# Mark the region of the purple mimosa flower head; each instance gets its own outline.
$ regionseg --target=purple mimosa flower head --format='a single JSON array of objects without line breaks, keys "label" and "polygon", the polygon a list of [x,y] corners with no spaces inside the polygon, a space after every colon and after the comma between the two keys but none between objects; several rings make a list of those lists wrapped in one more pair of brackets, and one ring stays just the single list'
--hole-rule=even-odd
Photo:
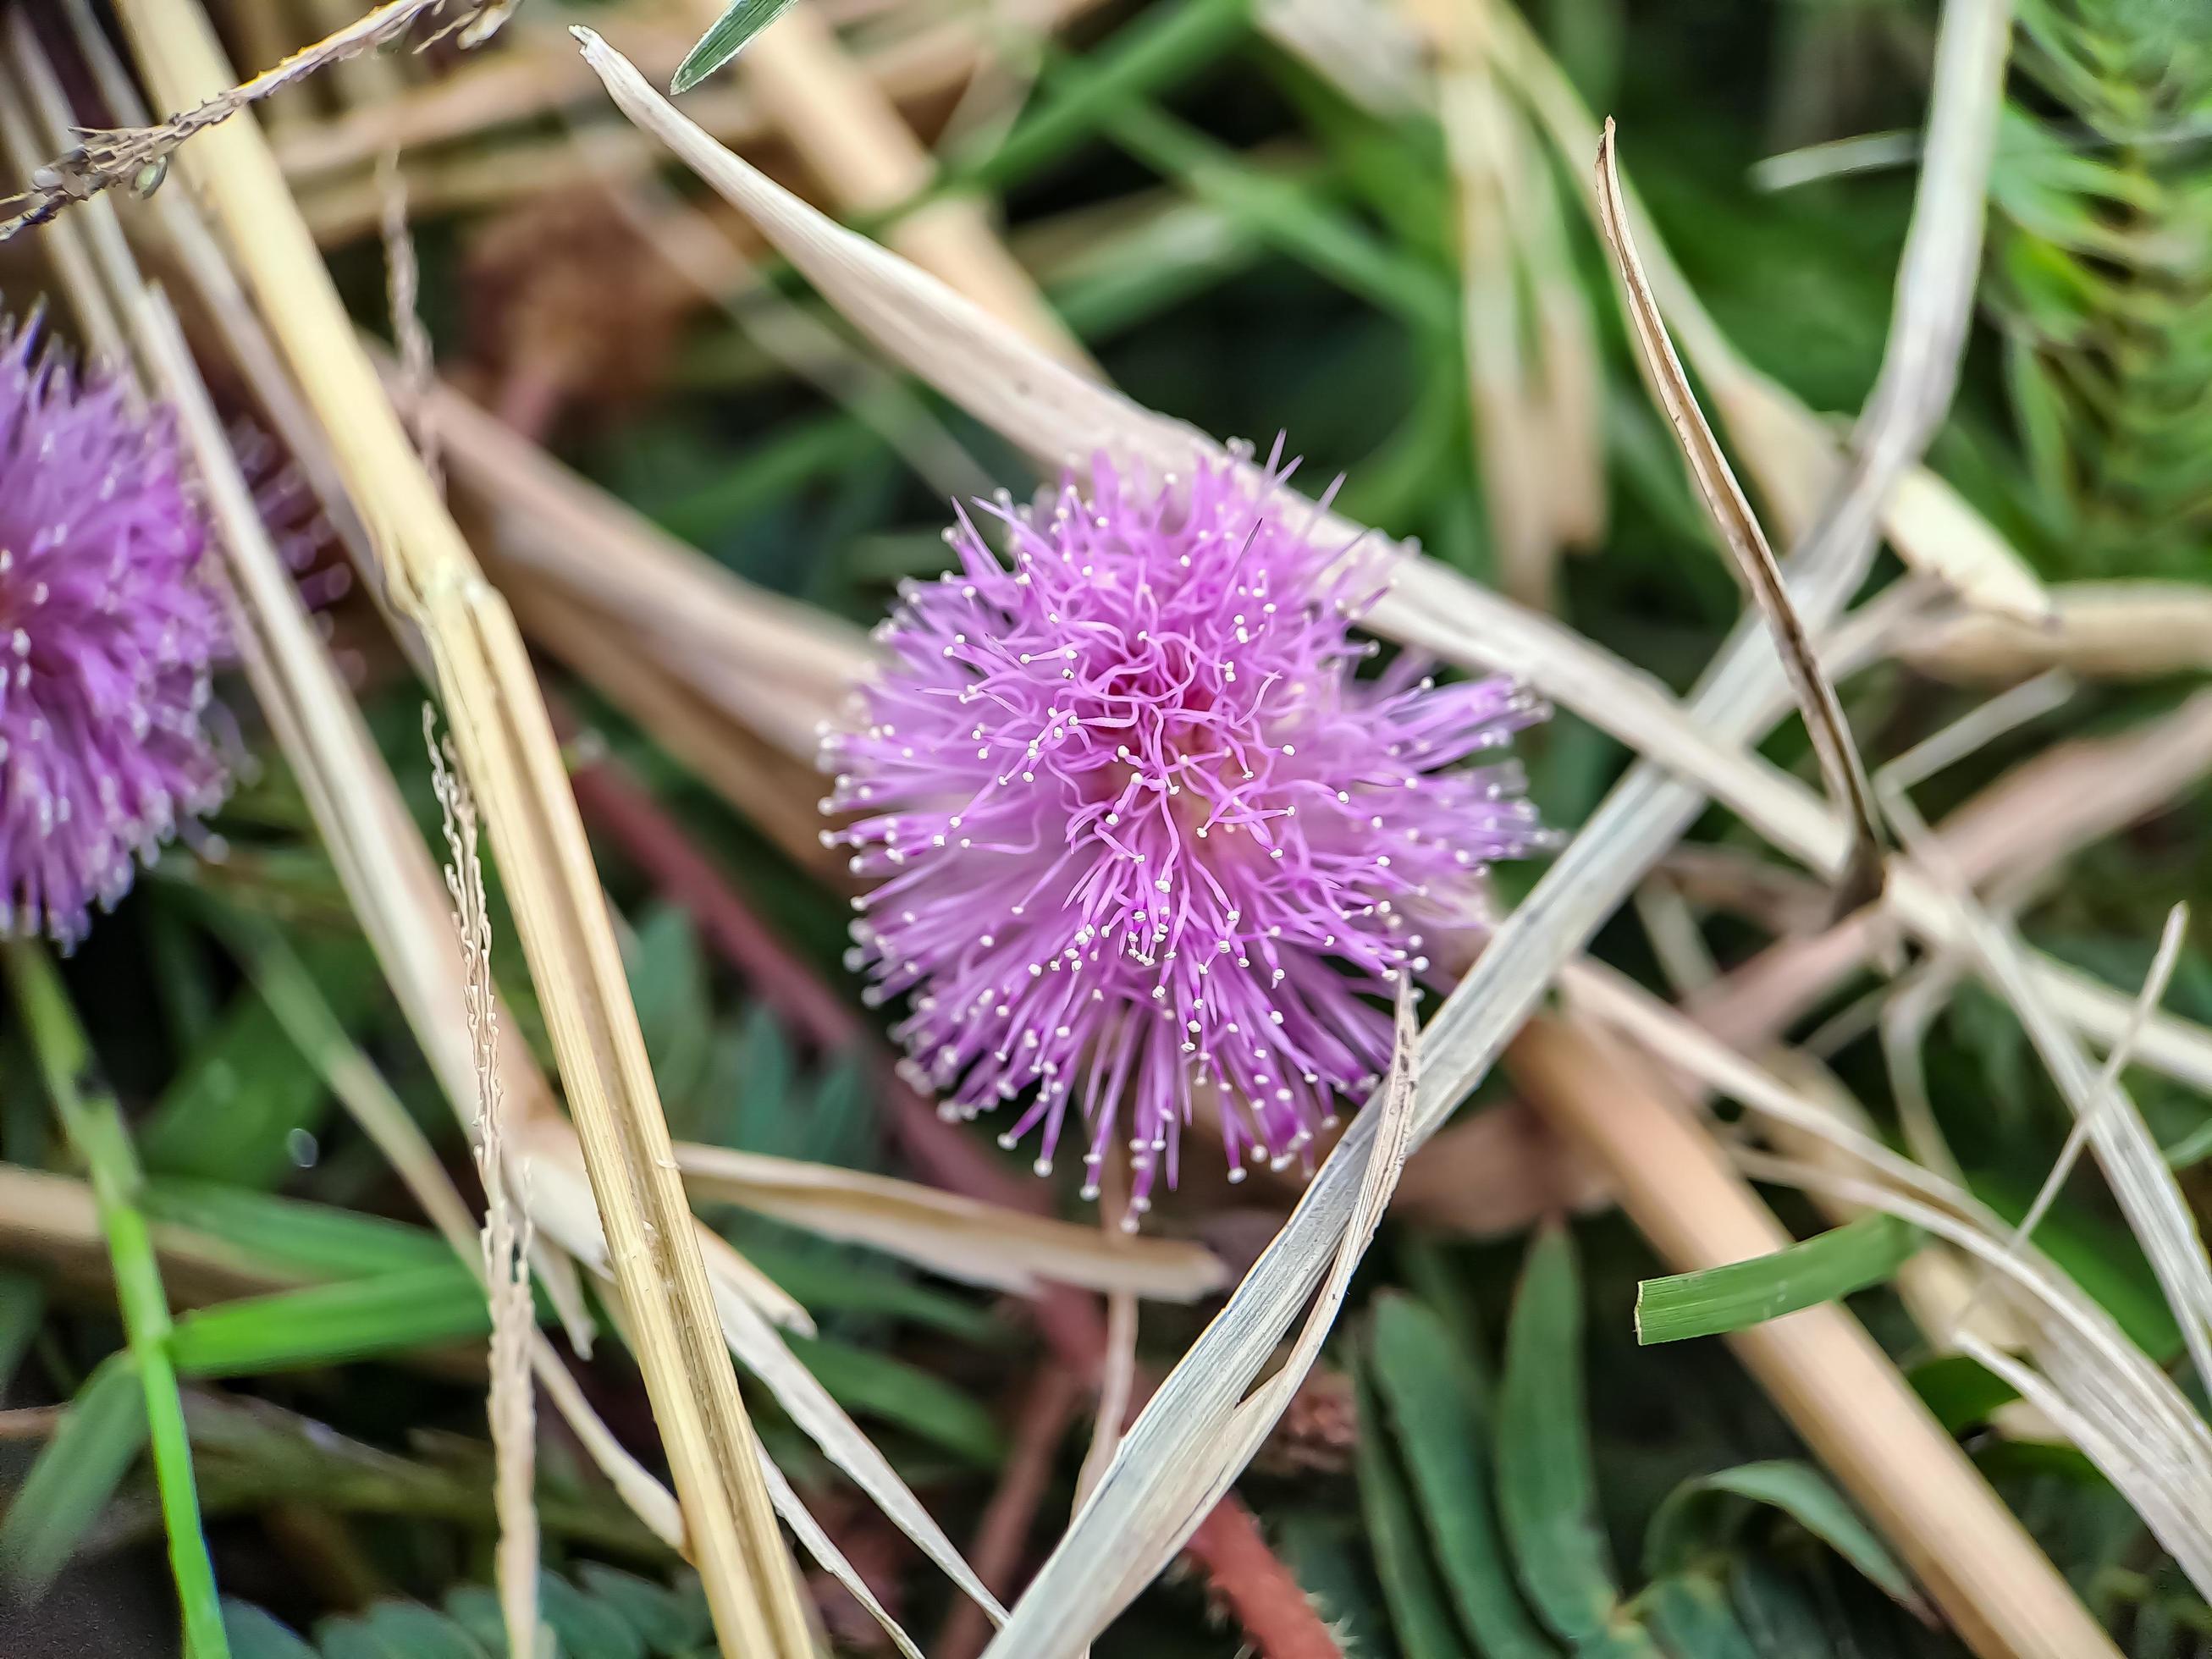
[{"label": "purple mimosa flower head", "polygon": [[20,329],[0,319],[0,934],[42,933],[69,946],[88,929],[92,905],[111,906],[131,884],[135,860],[149,859],[181,823],[212,810],[226,791],[226,769],[205,726],[212,665],[226,638],[218,598],[199,574],[207,532],[183,480],[177,442],[167,418],[134,412],[119,380],[99,376],[80,383],[52,353],[40,350],[36,322]]},{"label": "purple mimosa flower head", "polygon": [[1162,1173],[1173,1183],[1180,1127],[1209,1095],[1232,1164],[1307,1157],[1337,1097],[1363,1098],[1389,1060],[1394,981],[1451,957],[1486,921],[1485,866],[1547,842],[1510,764],[1473,764],[1547,711],[1521,688],[1498,678],[1439,685],[1409,653],[1367,676],[1358,670],[1381,648],[1351,630],[1380,590],[1377,564],[1312,540],[1313,508],[1286,501],[1273,457],[1259,488],[1233,467],[1202,460],[1189,477],[1147,480],[1097,460],[1087,496],[1073,481],[1032,510],[999,501],[1008,556],[996,556],[965,514],[947,537],[959,563],[933,583],[909,583],[878,635],[889,659],[863,693],[857,726],[826,738],[823,764],[839,775],[824,810],[857,816],[824,840],[854,848],[853,871],[870,881],[850,960],[872,976],[872,1000],[913,995],[897,1036],[915,1077],[962,1116],[1009,1104],[1006,1145],[1039,1131],[1042,1174],[1078,1113],[1089,1197],[1116,1133],[1130,1148],[1133,1216]]}]

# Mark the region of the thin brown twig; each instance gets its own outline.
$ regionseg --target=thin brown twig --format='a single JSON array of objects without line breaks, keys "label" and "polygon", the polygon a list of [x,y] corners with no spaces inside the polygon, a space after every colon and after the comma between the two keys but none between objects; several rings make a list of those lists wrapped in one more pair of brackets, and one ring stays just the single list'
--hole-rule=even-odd
[{"label": "thin brown twig", "polygon": [[194,135],[222,123],[250,106],[325,69],[401,36],[419,19],[448,4],[448,0],[388,0],[386,3],[245,82],[152,125],[115,129],[78,129],[80,144],[31,173],[29,190],[0,200],[0,240],[52,219],[66,208],[128,181],[144,194],[160,187],[168,157]]}]

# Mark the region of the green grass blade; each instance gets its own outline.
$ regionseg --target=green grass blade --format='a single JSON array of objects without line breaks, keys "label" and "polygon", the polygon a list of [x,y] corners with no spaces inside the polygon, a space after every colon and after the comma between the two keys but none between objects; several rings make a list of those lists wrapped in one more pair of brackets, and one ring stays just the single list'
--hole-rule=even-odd
[{"label": "green grass blade", "polygon": [[464,1265],[449,1255],[443,1266],[233,1301],[179,1318],[170,1345],[179,1370],[193,1376],[231,1376],[321,1366],[481,1337],[490,1330],[483,1289]]},{"label": "green grass blade", "polygon": [[684,58],[672,77],[671,90],[676,95],[689,91],[733,58],[754,37],[780,17],[793,0],[735,0]]},{"label": "green grass blade", "polygon": [[1870,1214],[1771,1254],[1711,1269],[1645,1280],[1639,1285],[1635,1324],[1639,1342],[1648,1345],[1729,1333],[1887,1281],[1922,1243],[1917,1230],[1889,1215]]},{"label": "green grass blade", "polygon": [[1581,1299],[1575,1253],[1565,1232],[1552,1228],[1539,1236],[1530,1248],[1511,1313],[1498,1413],[1496,1449],[1500,1512],[1522,1586],[1542,1618],[1559,1636],[1575,1644],[1595,1640],[1606,1630],[1617,1597],[1603,1535],[1595,1517],[1595,1486],[1584,1419]]},{"label": "green grass blade", "polygon": [[[1407,1480],[1387,1435],[1362,1433],[1354,1451],[1362,1514],[1399,1654],[1405,1659],[1462,1659],[1467,1652],[1453,1619],[1435,1562],[1431,1559]],[[1370,1373],[1371,1364],[1360,1364],[1357,1376],[1359,1421],[1371,1424],[1381,1420],[1381,1407]]]},{"label": "green grass blade", "polygon": [[210,1182],[171,1178],[149,1182],[143,1204],[151,1219],[190,1227],[295,1274],[337,1279],[377,1276],[442,1265],[453,1260],[451,1247],[428,1229],[324,1205],[288,1199]]},{"label": "green grass blade", "polygon": [[1676,1488],[1653,1515],[1645,1547],[1646,1567],[1656,1576],[1687,1567],[1730,1523],[1730,1512],[1741,1513],[1745,1504],[1765,1504],[1781,1510],[1851,1564],[1864,1577],[1903,1605],[1917,1610],[1921,1602],[1905,1570],[1826,1479],[1809,1464],[1790,1459],[1746,1464],[1686,1481]]},{"label": "green grass blade", "polygon": [[1123,103],[1109,112],[1103,130],[1134,158],[1184,186],[1279,250],[1361,299],[1437,337],[1454,335],[1458,326],[1458,301],[1448,280],[1322,201],[1298,183],[1263,172],[1230,149],[1147,103]]},{"label": "green grass blade", "polygon": [[0,1397],[3,1397],[44,1318],[47,1300],[45,1279],[36,1275],[18,1270],[0,1268]]},{"label": "green grass blade", "polygon": [[1491,1470],[1480,1433],[1482,1415],[1479,1386],[1449,1331],[1436,1313],[1403,1296],[1387,1295],[1377,1302],[1370,1346],[1375,1386],[1386,1408],[1450,1597],[1468,1634],[1487,1659],[1537,1659],[1556,1652],[1525,1608],[1505,1563],[1499,1531],[1492,1512]]},{"label": "green grass blade", "polygon": [[1018,182],[1062,156],[1096,131],[1122,106],[1158,95],[1181,78],[1212,63],[1248,35],[1251,0],[1183,0],[1183,3],[1151,8],[1117,31],[1103,47],[1079,60],[1058,53],[1045,97],[994,149],[956,164],[952,176],[959,185],[996,189]]},{"label": "green grass blade", "polygon": [[145,1215],[138,1205],[144,1181],[118,1103],[96,1080],[90,1049],[57,971],[42,945],[17,939],[5,949],[8,970],[48,1092],[72,1146],[88,1170],[109,1254],[129,1351],[141,1380],[157,1488],[180,1606],[185,1659],[228,1659],[214,1572],[202,1526],[181,1397],[167,1345],[171,1331],[170,1315]]},{"label": "green grass blade", "polygon": [[94,1370],[62,1418],[59,1427],[36,1457],[0,1525],[0,1576],[9,1590],[33,1601],[68,1561],[80,1540],[92,1526],[145,1443],[149,1425],[137,1370],[127,1354],[117,1354]]}]

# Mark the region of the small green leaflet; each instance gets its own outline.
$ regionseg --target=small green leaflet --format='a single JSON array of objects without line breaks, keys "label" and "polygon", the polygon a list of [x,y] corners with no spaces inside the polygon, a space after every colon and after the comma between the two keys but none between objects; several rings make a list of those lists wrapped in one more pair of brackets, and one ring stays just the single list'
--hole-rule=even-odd
[{"label": "small green leaflet", "polygon": [[1636,1312],[1637,1339],[1645,1345],[1724,1334],[1826,1302],[1887,1280],[1921,1243],[1917,1231],[1887,1215],[1871,1214],[1771,1254],[1706,1270],[1646,1280],[1639,1285]]},{"label": "small green leaflet", "polygon": [[733,58],[754,37],[783,14],[793,0],[736,0],[680,63],[672,80],[672,94],[684,94]]},{"label": "small green leaflet", "polygon": [[1780,1510],[1837,1552],[1868,1579],[1917,1616],[1926,1617],[1926,1609],[1906,1573],[1881,1540],[1821,1474],[1808,1464],[1793,1459],[1745,1464],[1685,1481],[1663,1501],[1650,1520],[1645,1547],[1645,1566],[1655,1576],[1689,1570],[1703,1551],[1717,1547],[1722,1535],[1749,1504],[1764,1504]]}]

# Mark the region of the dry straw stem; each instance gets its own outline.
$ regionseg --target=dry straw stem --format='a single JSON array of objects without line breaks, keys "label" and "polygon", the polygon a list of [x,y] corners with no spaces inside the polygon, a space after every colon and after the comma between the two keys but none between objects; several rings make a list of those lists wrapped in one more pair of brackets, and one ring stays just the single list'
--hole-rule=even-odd
[{"label": "dry straw stem", "polygon": [[[591,31],[578,28],[588,60],[599,69],[618,105],[755,222],[848,317],[889,352],[1048,466],[1081,466],[1101,447],[1165,471],[1186,470],[1194,456],[1221,457],[1220,447],[1190,426],[1152,413],[1051,362],[1011,330],[877,245],[836,226],[721,147],[676,110]],[[1699,781],[1717,797],[1755,822],[1771,793],[1765,768],[1682,714],[1655,678],[1613,658],[1549,618],[1526,611],[1453,572],[1332,514],[1316,520],[1316,536],[1377,554],[1376,572],[1392,581],[1367,618],[1376,629],[1457,663],[1512,673],[1637,749]]]},{"label": "dry straw stem", "polygon": [[[1241,1322],[1234,1299],[1160,1386],[1126,1434],[1069,1528],[1013,1609],[1012,1616],[986,1651],[986,1659],[1060,1659],[1079,1651],[1172,1560],[1176,1551],[1221,1500],[1284,1411],[1317,1357],[1413,1144],[1419,1045],[1409,986],[1401,978],[1398,988],[1394,1054],[1389,1073],[1358,1121],[1368,1132],[1356,1189],[1346,1209],[1326,1221],[1330,1239],[1313,1305],[1279,1368],[1255,1387],[1257,1363],[1225,1369],[1211,1363],[1208,1337]],[[1311,1188],[1298,1208],[1332,1207],[1334,1196]]]},{"label": "dry straw stem", "polygon": [[2189,912],[2185,904],[2176,904],[2169,913],[2154,959],[2136,1003],[2133,1020],[2107,1055],[2095,1079],[2091,1114],[2077,1120],[2052,1167],[2020,1222],[2008,1245],[2008,1255],[2016,1255],[2023,1250],[2053,1204],[2088,1140],[2095,1115],[2119,1103],[2114,1087],[2129,1061],[2143,1024],[2166,994],[2185,945]]},{"label": "dry straw stem", "polygon": [[1854,910],[1880,892],[1881,854],[1880,830],[1868,781],[1836,692],[1816,657],[1813,641],[1791,599],[1777,560],[1692,392],[1638,255],[1629,226],[1618,172],[1613,123],[1606,120],[1595,162],[1600,220],[1622,288],[1626,308],[1650,390],[1666,414],[1704,505],[1774,639],[1820,762],[1831,799],[1844,811],[1854,832],[1850,860],[1835,900],[1838,915]]},{"label": "dry straw stem", "polygon": [[[846,54],[830,24],[805,0],[800,0],[749,45],[738,63],[746,87],[786,135],[845,214],[888,210],[926,191],[936,173],[934,161],[886,94]],[[1094,377],[1099,371],[999,238],[980,199],[956,196],[928,204],[896,219],[884,233],[893,247],[986,310],[1006,321],[1054,358]],[[704,27],[720,16],[724,0],[694,0],[693,9]]]},{"label": "dry straw stem", "polygon": [[[92,1189],[82,1180],[0,1162],[0,1254],[52,1266],[112,1297],[113,1273]],[[228,1242],[191,1227],[157,1220],[149,1223],[149,1234],[172,1303],[180,1309],[311,1283],[312,1274],[289,1274],[264,1257],[249,1255]]]},{"label": "dry straw stem", "polygon": [[1899,654],[1917,669],[1942,679],[1969,683],[2011,680],[2056,667],[2090,678],[2126,680],[2212,672],[2212,588],[2200,584],[2147,580],[2062,585],[2050,589],[2050,617],[2038,621],[1966,610],[1931,617],[1899,642]]},{"label": "dry straw stem", "polygon": [[[2033,1251],[2015,1253],[2008,1245],[2002,1223],[1948,1182],[1929,1200],[1910,1195],[1911,1182],[1892,1187],[1739,1147],[1735,1161],[1748,1175],[1892,1214],[1965,1250],[2006,1276],[2047,1386],[2023,1388],[2024,1396],[2093,1458],[2197,1586],[2212,1581],[2212,1433],[2172,1379],[2130,1341],[2102,1308]],[[1961,1334],[1961,1350],[2012,1382],[2025,1374],[2009,1362],[1992,1363],[1991,1350],[1978,1335]]]},{"label": "dry straw stem", "polygon": [[[460,1006],[461,967],[445,916],[443,893],[392,781],[267,534],[210,406],[201,432],[189,429],[216,512],[227,517],[222,542],[242,613],[250,678],[302,785],[360,921],[458,1120],[473,1134],[476,1076],[472,1042],[454,1012]],[[362,529],[328,453],[229,266],[183,191],[161,192],[156,214],[174,256],[199,289],[287,446],[366,573],[374,574]],[[71,221],[91,235],[117,302],[132,313],[134,335],[151,374],[188,422],[208,398],[179,337],[171,355],[165,304],[144,317],[145,290],[110,203],[100,201]],[[541,1237],[532,1255],[541,1280],[576,1351],[589,1353],[592,1327],[573,1262]],[[69,0],[72,24],[103,93],[126,118],[139,113],[137,91],[113,58],[85,0]],[[51,126],[66,124],[66,103],[51,66],[18,13],[12,38],[24,76],[47,103]],[[550,1096],[526,1046],[503,1039],[503,1068],[526,1112],[552,1111]]]},{"label": "dry straw stem", "polygon": [[[437,79],[388,102],[355,107],[321,122],[294,126],[273,140],[288,177],[310,196],[310,218],[361,192],[368,169],[387,149],[411,152],[448,145],[535,120],[597,92],[598,82],[578,62],[563,32],[544,22],[532,7],[502,34],[499,51],[467,58]],[[890,27],[877,27],[854,49],[854,64],[879,96],[893,104],[934,105],[969,81],[993,50],[994,31],[988,14],[962,10],[947,16],[915,19],[914,27],[894,9]],[[726,143],[748,145],[775,138],[778,125],[757,97],[723,76],[688,95],[686,107]],[[603,21],[609,39],[656,82],[668,78],[701,31],[690,22],[676,30],[611,11]],[[513,141],[497,148],[497,161],[529,180],[552,164],[565,147],[557,142]],[[1097,0],[1054,0],[1041,26],[1055,29],[1091,8]],[[650,145],[627,145],[632,172],[653,163]],[[823,17],[837,21],[830,6],[822,5]],[[860,9],[841,4],[835,12],[849,14]]]},{"label": "dry straw stem", "polygon": [[[1827,1304],[1735,1333],[1727,1340],[1807,1440],[1904,1556],[1931,1596],[1978,1654],[2015,1659],[2081,1659],[2118,1650],[1856,1319],[1842,1307]],[[1677,1271],[1705,1269],[1771,1253],[1791,1240],[1679,1103],[1662,1095],[1650,1072],[1574,1028],[1547,1019],[1532,1022],[1514,1042],[1508,1062],[1522,1086],[1558,1121],[1589,1147],[1613,1176],[1630,1217]]]},{"label": "dry straw stem", "polygon": [[[137,303],[137,334],[149,369],[193,453],[240,606],[240,635],[249,678],[325,833],[334,862],[365,918],[382,916],[392,925],[368,927],[388,974],[394,962],[434,964],[441,944],[451,971],[459,961],[449,932],[406,926],[405,879],[372,896],[360,884],[378,855],[362,856],[347,834],[333,831],[337,799],[390,826],[400,812],[388,775],[371,754],[319,637],[314,634],[228,449],[175,319],[157,294],[146,293]],[[411,1117],[341,1030],[313,1024],[315,1013],[270,983],[270,1002],[289,1033],[385,1155],[463,1261],[481,1268],[470,1213]],[[671,1547],[681,1547],[682,1525],[674,1499],[620,1444],[589,1405],[548,1340],[532,1331],[528,1356],[543,1387],[624,1500]],[[362,841],[419,847],[410,825],[405,843],[372,834]],[[450,1030],[459,1000],[447,1003],[436,1029]],[[406,935],[418,942],[422,954],[394,945]],[[536,1084],[526,1056],[519,1080]],[[501,1068],[515,1079],[510,1053]],[[434,1059],[441,1042],[425,1042]],[[341,794],[340,779],[355,786]]]},{"label": "dry straw stem", "polygon": [[[510,615],[481,576],[382,393],[259,131],[247,117],[210,130],[185,158],[223,227],[312,409],[320,418],[366,519],[394,603],[420,625],[430,647],[465,769],[484,808],[561,1063],[642,1367],[720,1637],[732,1650],[797,1656],[810,1641],[795,1571],[780,1535],[715,1311],[605,907],[546,718]],[[179,106],[222,90],[232,79],[199,6],[127,0],[119,7],[148,76],[164,100]]]}]

